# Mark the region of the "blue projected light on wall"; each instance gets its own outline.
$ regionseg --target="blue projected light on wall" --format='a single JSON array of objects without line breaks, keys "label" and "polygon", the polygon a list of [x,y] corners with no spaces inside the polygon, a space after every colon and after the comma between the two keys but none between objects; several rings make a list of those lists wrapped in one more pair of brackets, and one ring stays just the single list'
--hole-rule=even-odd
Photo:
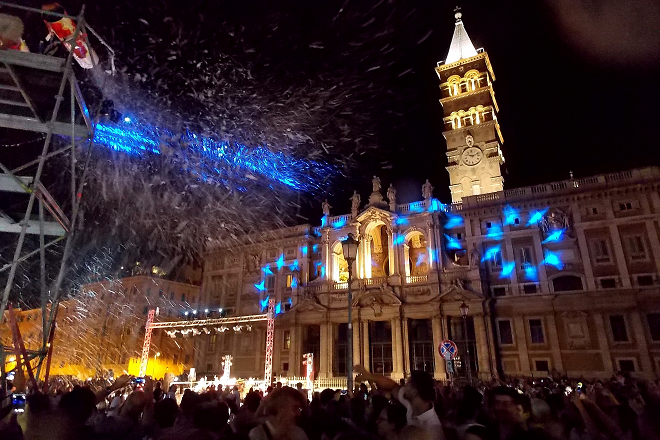
[{"label": "blue projected light on wall", "polygon": [[318,250],[318,244],[314,244],[312,247],[313,252],[315,252],[315,254]]},{"label": "blue projected light on wall", "polygon": [[543,217],[548,210],[548,208],[544,209],[540,211],[536,210],[531,211],[529,215],[530,215],[529,222],[528,220],[527,226],[530,226],[538,223]]},{"label": "blue projected light on wall", "polygon": [[296,278],[294,276],[291,282],[291,288],[296,288],[298,287],[298,283]]},{"label": "blue projected light on wall", "polygon": [[395,239],[394,242],[395,245],[400,245],[404,243],[405,241],[405,236],[401,234],[398,234]]},{"label": "blue projected light on wall", "polygon": [[258,284],[253,285],[260,291],[264,291],[266,290],[265,285],[265,280],[263,280]]},{"label": "blue projected light on wall", "polygon": [[405,217],[400,217],[396,219],[395,223],[400,226],[409,224],[409,220]]},{"label": "blue projected light on wall", "polygon": [[515,209],[509,205],[506,205],[503,210],[504,218],[504,225],[511,225],[515,224],[517,218],[518,220],[519,218],[519,212]]},{"label": "blue projected light on wall", "polygon": [[444,206],[443,205],[440,201],[436,199],[432,199],[428,211],[431,212],[435,212],[444,210]]},{"label": "blue projected light on wall", "polygon": [[490,247],[486,249],[483,256],[481,260],[481,262],[485,262],[493,258],[493,256],[497,254],[499,252],[501,252],[501,247],[500,245],[496,245]]},{"label": "blue projected light on wall", "polygon": [[284,265],[284,256],[282,253],[276,262],[277,267],[278,271],[281,270]]},{"label": "blue projected light on wall", "polygon": [[326,227],[327,225],[327,217],[325,214],[321,219],[321,227]]},{"label": "blue projected light on wall", "polygon": [[325,276],[325,266],[321,266],[321,277],[324,278]]},{"label": "blue projected light on wall", "polygon": [[299,267],[299,265],[298,260],[294,260],[294,261],[289,267],[291,271],[297,270]]},{"label": "blue projected light on wall", "polygon": [[[274,152],[263,146],[249,147],[236,142],[229,142],[198,135],[188,130],[179,135],[180,130],[171,131],[167,128],[157,127],[142,121],[132,115],[126,115],[123,121],[115,124],[107,122],[98,123],[95,128],[94,143],[136,157],[145,157],[150,154],[171,156],[177,160],[181,160],[183,169],[192,174],[196,175],[203,181],[228,183],[228,179],[258,180],[259,176],[278,182],[295,189],[312,192],[322,189],[322,184],[329,176],[337,174],[337,169],[325,163],[291,157],[279,152]],[[169,154],[170,149],[174,151],[174,155]],[[245,190],[244,186],[236,188]],[[243,174],[236,172],[242,170]]]},{"label": "blue projected light on wall", "polygon": [[501,239],[503,236],[503,232],[502,228],[498,225],[496,224],[492,224],[492,225],[488,230],[486,237],[490,239]]},{"label": "blue projected light on wall", "polygon": [[562,240],[563,239],[563,235],[565,232],[565,229],[555,231],[549,235],[546,239],[542,241],[543,244],[553,242],[558,242]]},{"label": "blue projected light on wall", "polygon": [[332,223],[332,227],[336,229],[345,226],[347,222],[346,221],[345,219],[341,219]]},{"label": "blue projected light on wall", "polygon": [[274,313],[275,311],[275,315],[280,314],[282,311],[281,303],[277,303],[275,306]]},{"label": "blue projected light on wall", "polygon": [[560,270],[563,269],[564,265],[560,258],[559,254],[556,253],[551,251],[546,250],[545,253],[545,257],[543,261],[544,264],[552,266]]},{"label": "blue projected light on wall", "polygon": [[260,300],[260,304],[261,308],[262,311],[268,307],[268,305],[269,297],[267,296],[262,300]]},{"label": "blue projected light on wall", "polygon": [[444,234],[446,241],[446,248],[455,250],[463,248],[461,244],[456,238],[446,234]]},{"label": "blue projected light on wall", "polygon": [[464,224],[464,220],[461,216],[449,213],[446,214],[447,220],[445,224],[445,228],[449,229],[453,228],[462,227]]},{"label": "blue projected light on wall", "polygon": [[266,266],[262,268],[263,273],[266,275],[273,275],[273,273],[270,267],[268,266]]},{"label": "blue projected light on wall", "polygon": [[532,265],[527,265],[529,266],[525,267],[524,271],[526,278],[532,280],[537,281],[538,279],[538,271],[536,267]]},{"label": "blue projected light on wall", "polygon": [[504,262],[502,266],[502,270],[500,274],[499,278],[505,278],[510,276],[515,268],[515,262]]},{"label": "blue projected light on wall", "polygon": [[301,246],[300,250],[303,256],[307,255],[308,251],[308,246],[304,245],[306,246]]}]

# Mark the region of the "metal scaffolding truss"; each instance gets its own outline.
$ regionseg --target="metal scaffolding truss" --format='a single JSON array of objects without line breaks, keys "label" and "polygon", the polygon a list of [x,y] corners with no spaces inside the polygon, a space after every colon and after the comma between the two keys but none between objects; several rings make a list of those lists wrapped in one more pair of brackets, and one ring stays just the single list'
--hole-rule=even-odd
[{"label": "metal scaffolding truss", "polygon": [[222,318],[213,318],[188,321],[178,321],[154,322],[149,325],[150,328],[179,329],[197,328],[197,329],[209,327],[210,328],[226,325],[250,323],[251,322],[266,321],[268,318],[268,314],[261,314],[257,315],[250,315]]},{"label": "metal scaffolding truss", "polygon": [[[80,205],[87,164],[92,145],[95,123],[91,119],[72,66],[73,58],[72,50],[63,58],[12,50],[0,50],[0,127],[42,134],[43,146],[32,154],[26,148],[0,149],[0,233],[17,235],[12,259],[0,268],[0,275],[7,277],[0,301],[0,317],[4,316],[8,304],[16,290],[15,279],[19,265],[38,254],[40,259],[40,286],[43,333],[43,344],[38,352],[42,361],[47,352],[48,338],[55,319],[60,288],[65,275]],[[60,160],[68,155],[69,182],[57,191],[70,199],[57,201],[46,188],[42,180],[46,164],[54,159]],[[86,33],[83,11],[76,17],[0,2],[0,12],[12,14],[35,13],[71,19],[76,25],[73,41]],[[46,249],[62,240],[64,245],[57,275],[47,287]],[[53,136],[68,137],[67,145],[54,147]],[[38,235],[39,246],[26,244],[27,235]],[[12,212],[16,205],[25,206],[24,211]],[[2,203],[9,200],[13,203]]]}]

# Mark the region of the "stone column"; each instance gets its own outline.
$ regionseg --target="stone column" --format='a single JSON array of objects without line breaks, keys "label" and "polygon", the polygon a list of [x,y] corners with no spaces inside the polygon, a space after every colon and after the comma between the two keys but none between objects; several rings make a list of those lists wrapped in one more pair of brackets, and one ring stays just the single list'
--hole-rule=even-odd
[{"label": "stone column", "polygon": [[593,315],[598,342],[601,353],[603,363],[605,372],[607,376],[611,376],[614,372],[613,364],[605,327],[602,315],[600,312],[594,312]]},{"label": "stone column", "polygon": [[591,262],[589,251],[588,242],[587,244],[585,233],[583,228],[579,226],[576,226],[576,233],[577,237],[583,265],[585,273],[587,286],[587,290],[596,290],[596,285]]},{"label": "stone column", "polygon": [[[518,266],[518,262],[516,256],[514,252],[511,238],[509,234],[505,234],[505,248],[506,252],[507,260],[514,262],[515,265],[513,270],[510,275],[510,280],[512,284],[515,288],[519,290],[518,280],[517,274]],[[505,228],[509,228],[509,226],[505,226]],[[515,293],[517,294],[521,292],[519,291]]]},{"label": "stone column", "polygon": [[329,330],[327,322],[320,325],[320,350],[319,357],[320,355],[319,364],[319,378],[325,378],[330,377],[329,370],[331,370],[331,364],[329,369],[328,359],[329,355],[328,350],[330,343],[331,336],[327,333],[332,331],[331,327]]},{"label": "stone column", "polygon": [[635,341],[638,349],[640,362],[640,367],[643,374],[646,378],[651,379],[653,376],[653,368],[646,339],[646,335],[639,309],[635,309],[629,314],[631,326],[634,333]]},{"label": "stone column", "polygon": [[427,223],[427,251],[429,255],[429,271],[437,270],[438,264],[437,260],[439,257],[440,252],[436,252],[436,248],[437,244],[435,239],[434,230],[432,223]]},{"label": "stone column", "polygon": [[561,354],[561,350],[558,335],[556,323],[556,316],[554,314],[547,316],[546,322],[547,326],[548,340],[551,350],[552,350],[553,366],[556,370],[562,372],[564,371],[563,362]]},{"label": "stone column", "polygon": [[301,340],[300,336],[301,329],[299,325],[293,324],[290,329],[291,335],[291,346],[289,352],[289,375],[294,376],[299,376],[299,372],[301,361],[300,354],[300,350]]},{"label": "stone column", "polygon": [[361,364],[365,366],[365,368],[369,369],[369,366],[365,364],[362,355],[361,347],[362,345],[362,331],[360,323],[358,319],[354,318],[353,323],[353,364]]},{"label": "stone column", "polygon": [[659,274],[660,272],[660,243],[657,232],[655,226],[655,222],[652,220],[648,220],[645,222],[650,245],[652,254],[656,264],[656,269]]},{"label": "stone column", "polygon": [[515,330],[514,330],[516,337],[516,341],[519,354],[520,366],[521,373],[524,375],[531,375],[529,356],[527,345],[525,319],[521,316],[515,316],[513,320]]},{"label": "stone column", "polygon": [[400,275],[400,265],[399,263],[400,257],[399,253],[400,247],[399,243],[397,245],[399,234],[397,231],[393,231],[391,235],[391,242],[392,250],[390,258],[390,269],[392,274],[397,276]]},{"label": "stone column", "polygon": [[617,265],[621,279],[622,285],[624,287],[631,287],[631,281],[630,276],[628,271],[626,259],[623,250],[623,244],[621,240],[617,225],[615,223],[611,223],[609,226],[610,233],[617,262]]},{"label": "stone column", "polygon": [[476,339],[478,371],[473,372],[476,378],[489,378],[491,373],[490,368],[490,364],[488,354],[489,353],[488,346],[488,339],[486,334],[486,330],[483,319],[483,315],[473,315],[473,320]]},{"label": "stone column", "polygon": [[547,275],[545,265],[541,263],[545,260],[540,238],[539,234],[534,234],[533,237],[534,250],[538,268],[539,280],[542,293],[543,292],[549,292],[550,290],[547,279]]},{"label": "stone column", "polygon": [[411,370],[409,361],[410,357],[409,341],[408,324],[408,318],[404,318],[401,322],[402,333],[402,337],[403,345],[402,343],[403,353],[402,359],[403,367],[403,373],[406,378],[409,375]]},{"label": "stone column", "polygon": [[362,339],[363,361],[363,365],[368,369],[370,369],[370,351],[369,328],[369,322],[365,320],[362,324],[362,335],[363,335]]},{"label": "stone column", "polygon": [[324,280],[328,280],[330,277],[329,271],[330,269],[329,265],[330,261],[329,240],[329,229],[322,229],[323,238],[322,243],[322,255],[321,278]]},{"label": "stone column", "polygon": [[435,364],[434,375],[435,379],[440,380],[446,380],[447,376],[446,371],[446,363],[444,358],[440,354],[438,348],[443,340],[442,333],[442,328],[441,317],[435,317],[431,319],[432,321],[433,344],[434,346],[434,360]]},{"label": "stone column", "polygon": [[395,318],[391,320],[392,332],[392,343],[393,365],[393,369],[392,378],[395,379],[403,378],[403,346],[406,342],[402,340],[401,323],[400,318]]}]

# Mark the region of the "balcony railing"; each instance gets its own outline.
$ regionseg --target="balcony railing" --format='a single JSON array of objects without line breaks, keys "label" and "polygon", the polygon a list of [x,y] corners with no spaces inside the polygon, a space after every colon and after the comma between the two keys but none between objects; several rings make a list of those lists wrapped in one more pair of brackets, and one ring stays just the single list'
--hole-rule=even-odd
[{"label": "balcony railing", "polygon": [[428,275],[419,275],[417,276],[407,276],[406,278],[406,282],[407,284],[411,284],[420,283],[428,281]]}]

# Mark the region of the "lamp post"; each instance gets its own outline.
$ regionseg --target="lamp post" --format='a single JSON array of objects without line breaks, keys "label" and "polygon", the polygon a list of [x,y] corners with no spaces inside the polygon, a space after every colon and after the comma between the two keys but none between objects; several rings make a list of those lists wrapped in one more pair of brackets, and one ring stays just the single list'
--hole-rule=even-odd
[{"label": "lamp post", "polygon": [[463,320],[464,337],[466,344],[466,363],[467,375],[469,384],[473,383],[472,382],[470,355],[469,341],[467,329],[467,318],[469,311],[469,306],[463,301],[460,307],[460,312],[462,316]]},{"label": "lamp post", "polygon": [[342,241],[342,249],[344,257],[348,265],[348,328],[347,367],[347,390],[353,390],[353,343],[352,320],[352,270],[353,264],[356,258],[358,246],[358,241],[354,238],[353,234],[349,234],[347,238]]}]

